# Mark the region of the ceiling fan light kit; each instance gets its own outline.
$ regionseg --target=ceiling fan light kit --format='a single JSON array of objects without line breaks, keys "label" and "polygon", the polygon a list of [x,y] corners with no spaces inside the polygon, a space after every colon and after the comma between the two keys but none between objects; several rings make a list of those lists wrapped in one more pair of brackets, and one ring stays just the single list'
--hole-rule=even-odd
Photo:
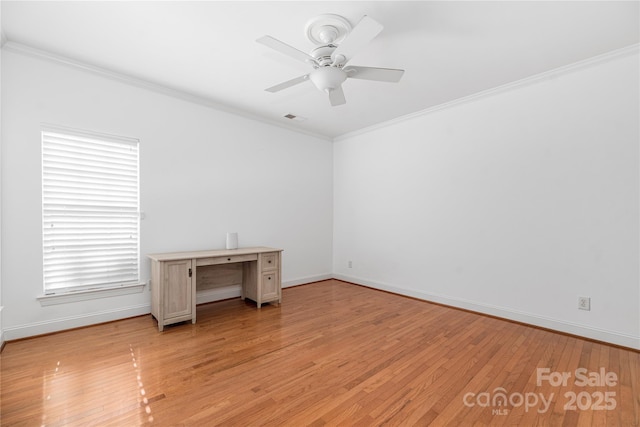
[{"label": "ceiling fan light kit", "polygon": [[313,67],[313,71],[307,74],[284,82],[266,89],[266,91],[274,93],[303,82],[309,80],[321,91],[329,94],[329,99],[332,106],[346,104],[342,84],[347,78],[353,78],[385,82],[398,82],[405,70],[356,66],[344,67],[358,51],[365,46],[382,31],[383,26],[373,19],[365,15],[355,27],[351,28],[349,21],[339,15],[325,14],[316,17],[307,22],[305,30],[308,40],[319,46],[308,54],[270,36],[264,36],[255,41],[293,58],[305,62]]},{"label": "ceiling fan light kit", "polygon": [[309,78],[316,87],[320,90],[327,93],[340,87],[347,77],[347,73],[339,68],[327,66],[318,68],[309,74]]}]

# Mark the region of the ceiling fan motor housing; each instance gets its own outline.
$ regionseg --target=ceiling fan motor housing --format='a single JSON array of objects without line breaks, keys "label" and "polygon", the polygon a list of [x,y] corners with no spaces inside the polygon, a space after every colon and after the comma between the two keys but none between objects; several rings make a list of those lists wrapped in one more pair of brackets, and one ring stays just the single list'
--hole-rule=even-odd
[{"label": "ceiling fan motor housing", "polygon": [[332,61],[331,56],[337,47],[331,43],[327,45],[321,46],[315,49],[311,52],[311,56],[315,59],[316,63],[321,67],[332,65]]}]

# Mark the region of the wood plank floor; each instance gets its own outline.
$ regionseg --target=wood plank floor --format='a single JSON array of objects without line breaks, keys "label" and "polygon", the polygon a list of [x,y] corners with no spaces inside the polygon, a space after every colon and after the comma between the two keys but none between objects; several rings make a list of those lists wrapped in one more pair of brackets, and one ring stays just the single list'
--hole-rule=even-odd
[{"label": "wood plank floor", "polygon": [[[161,334],[150,315],[8,343],[1,355],[1,425],[6,426],[138,426],[195,426],[412,425],[632,426],[640,424],[640,353],[336,281],[326,281],[283,290],[283,304],[255,310],[255,305],[238,299],[198,306],[198,324],[185,323],[167,327]],[[600,372],[608,373],[608,385],[596,381]],[[564,385],[560,380],[564,372],[570,375]],[[549,370],[545,378],[538,370]]]}]

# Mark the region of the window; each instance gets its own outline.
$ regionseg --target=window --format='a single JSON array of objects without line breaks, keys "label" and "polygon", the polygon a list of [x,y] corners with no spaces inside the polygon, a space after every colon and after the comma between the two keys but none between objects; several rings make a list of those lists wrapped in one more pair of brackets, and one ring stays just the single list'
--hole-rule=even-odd
[{"label": "window", "polygon": [[131,284],[139,281],[139,173],[138,140],[70,130],[47,129],[42,131],[42,189],[43,211],[43,266],[45,294],[52,294]]}]

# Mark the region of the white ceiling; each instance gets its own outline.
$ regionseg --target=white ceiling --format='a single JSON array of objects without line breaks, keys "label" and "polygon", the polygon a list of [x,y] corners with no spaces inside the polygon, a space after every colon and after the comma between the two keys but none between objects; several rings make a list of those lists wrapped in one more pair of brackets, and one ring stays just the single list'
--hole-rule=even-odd
[{"label": "white ceiling", "polygon": [[[639,42],[639,1],[536,1],[532,2],[514,1],[364,1],[346,2],[316,1],[245,2],[197,1],[131,2],[5,1],[1,5],[3,39],[12,47],[27,46],[194,95],[222,108],[330,138],[345,134],[634,44]],[[406,69],[401,82],[396,84],[350,79],[343,84],[347,105],[331,107],[326,95],[307,82],[274,94],[265,92],[265,88],[310,72],[309,66],[254,42],[265,33],[308,53],[315,46],[305,38],[304,30],[307,20],[324,13],[342,14],[354,26],[365,13],[385,26],[383,32],[356,55],[349,64],[367,66]],[[288,112],[308,119],[300,122],[282,118]]]}]

